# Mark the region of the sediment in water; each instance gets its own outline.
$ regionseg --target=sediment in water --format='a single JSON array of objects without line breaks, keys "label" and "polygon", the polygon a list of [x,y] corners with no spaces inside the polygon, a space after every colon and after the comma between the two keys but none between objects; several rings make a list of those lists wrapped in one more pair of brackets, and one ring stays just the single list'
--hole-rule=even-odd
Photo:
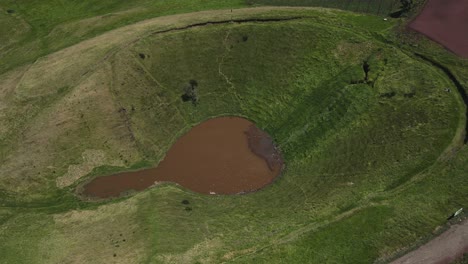
[{"label": "sediment in water", "polygon": [[281,172],[283,165],[283,160],[271,137],[265,132],[255,126],[251,121],[238,117],[221,117],[208,120],[194,127],[174,144],[167,153],[165,157],[156,168],[130,172],[125,172],[107,176],[98,177],[81,187],[81,195],[92,198],[110,198],[120,196],[132,191],[140,191],[160,182],[173,182],[195,192],[207,194],[235,194],[255,191],[271,183]]}]

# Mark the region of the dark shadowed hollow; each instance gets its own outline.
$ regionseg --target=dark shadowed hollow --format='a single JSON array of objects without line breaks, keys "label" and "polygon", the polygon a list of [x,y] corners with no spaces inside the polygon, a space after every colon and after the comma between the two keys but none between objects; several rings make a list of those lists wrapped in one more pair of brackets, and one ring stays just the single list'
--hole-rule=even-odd
[{"label": "dark shadowed hollow", "polygon": [[160,182],[173,182],[195,192],[207,194],[235,194],[255,191],[272,182],[280,173],[283,166],[283,160],[271,137],[248,120],[237,117],[221,117],[208,120],[194,127],[171,147],[166,156],[156,168],[99,177],[96,178],[84,186],[82,194],[89,197],[104,198],[117,197],[131,191],[140,191]]}]

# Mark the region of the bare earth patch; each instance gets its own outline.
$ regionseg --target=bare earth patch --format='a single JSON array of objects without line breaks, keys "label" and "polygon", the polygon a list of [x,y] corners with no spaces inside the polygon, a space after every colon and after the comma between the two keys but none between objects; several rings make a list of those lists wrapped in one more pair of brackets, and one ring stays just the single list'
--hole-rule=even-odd
[{"label": "bare earth patch", "polygon": [[215,263],[215,258],[214,253],[217,249],[221,248],[223,244],[221,240],[216,238],[214,239],[207,239],[201,243],[197,244],[192,248],[180,254],[170,254],[162,255],[157,257],[157,263],[169,263],[173,264],[184,263]]}]

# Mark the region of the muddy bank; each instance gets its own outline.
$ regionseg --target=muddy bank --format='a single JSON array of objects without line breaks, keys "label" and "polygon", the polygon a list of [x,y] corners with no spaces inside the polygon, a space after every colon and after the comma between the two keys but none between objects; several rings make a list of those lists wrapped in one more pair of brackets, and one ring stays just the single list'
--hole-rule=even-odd
[{"label": "muddy bank", "polygon": [[156,168],[99,177],[91,181],[82,187],[82,195],[97,198],[107,198],[120,196],[131,191],[140,191],[160,182],[173,182],[193,191],[206,194],[235,194],[255,191],[272,182],[280,173],[283,166],[283,161],[280,154],[269,135],[257,127],[251,122],[245,119],[237,117],[221,117],[208,120],[196,126],[183,136],[171,147],[166,156]]},{"label": "muddy bank", "polygon": [[282,158],[279,152],[276,148],[271,137],[264,131],[252,124],[245,133],[247,137],[249,149],[255,154],[261,158],[265,160],[270,170],[274,171],[277,167],[281,168],[283,164]]}]

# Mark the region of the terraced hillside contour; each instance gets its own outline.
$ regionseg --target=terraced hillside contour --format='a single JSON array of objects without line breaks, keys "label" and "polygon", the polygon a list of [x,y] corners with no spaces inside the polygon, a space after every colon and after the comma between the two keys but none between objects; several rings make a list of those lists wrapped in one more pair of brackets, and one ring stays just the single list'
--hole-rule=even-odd
[{"label": "terraced hillside contour", "polygon": [[[287,263],[370,262],[387,257],[416,241],[445,220],[447,212],[453,206],[467,201],[464,171],[466,167],[466,148],[460,148],[465,128],[465,107],[452,80],[441,70],[405,49],[396,48],[386,37],[394,23],[381,18],[325,9],[256,8],[236,10],[211,11],[157,18],[117,29],[41,58],[34,63],[4,73],[0,79],[1,124],[0,129],[0,191],[1,255],[11,263],[115,262],[128,263],[171,263],[268,262],[279,259]],[[76,188],[94,177],[135,169],[156,166],[174,142],[192,127],[210,118],[228,115],[247,117],[272,136],[284,155],[286,167],[281,179],[258,193],[236,196],[213,196],[197,194],[175,185],[165,184],[111,201],[88,203],[75,196]],[[191,80],[197,81],[198,104],[183,101],[181,97]],[[33,230],[25,240],[22,235],[27,227]]]}]

